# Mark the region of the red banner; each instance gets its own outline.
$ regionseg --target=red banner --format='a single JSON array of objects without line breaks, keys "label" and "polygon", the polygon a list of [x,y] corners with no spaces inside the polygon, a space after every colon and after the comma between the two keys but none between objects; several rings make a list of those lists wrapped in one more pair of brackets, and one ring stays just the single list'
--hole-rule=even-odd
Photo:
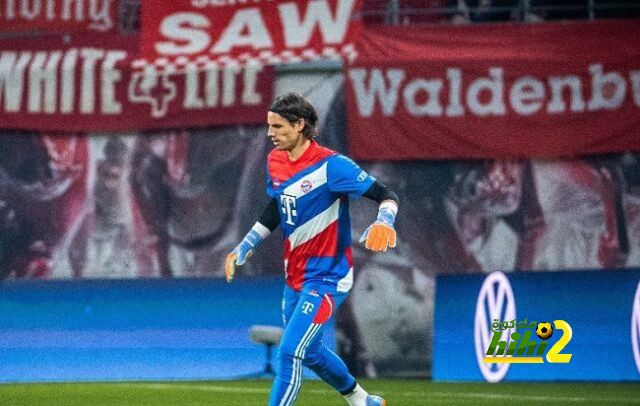
[{"label": "red banner", "polygon": [[7,0],[0,3],[0,25],[3,31],[46,32],[68,32],[86,30],[102,32],[115,32],[118,27],[118,0]]},{"label": "red banner", "polygon": [[227,1],[187,0],[161,2],[146,1],[142,3],[142,55],[149,60],[159,57],[171,57],[205,55],[214,60],[221,58],[257,59],[267,63],[294,62],[325,57],[335,57],[344,52],[351,52],[353,48],[349,41],[353,41],[361,27],[361,20],[352,20],[352,15],[361,9],[361,0],[277,0]]},{"label": "red banner", "polygon": [[94,38],[85,37],[69,42],[54,37],[0,42],[0,128],[33,129],[48,131],[87,131],[92,132],[127,131],[157,128],[188,127],[258,123],[264,122],[273,91],[274,69],[257,64],[235,65],[220,65],[210,61],[183,61],[179,64],[166,61],[147,62],[138,58],[138,38],[134,36],[101,35]]},{"label": "red banner", "polygon": [[455,27],[368,27],[357,43],[358,57],[345,71],[350,153],[356,159],[379,160],[520,157],[559,157],[640,149],[640,49],[634,39],[640,36],[639,20],[577,22],[559,24],[493,25]]}]

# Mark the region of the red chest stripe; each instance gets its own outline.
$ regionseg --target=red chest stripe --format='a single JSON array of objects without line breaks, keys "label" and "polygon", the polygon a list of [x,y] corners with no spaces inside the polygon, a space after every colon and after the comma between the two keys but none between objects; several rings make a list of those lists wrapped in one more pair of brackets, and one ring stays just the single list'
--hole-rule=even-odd
[{"label": "red chest stripe", "polygon": [[311,144],[297,161],[290,161],[286,151],[272,150],[267,158],[269,175],[274,183],[283,183],[299,172],[317,163],[330,156],[336,154],[336,152],[327,148],[321,146],[313,140]]}]

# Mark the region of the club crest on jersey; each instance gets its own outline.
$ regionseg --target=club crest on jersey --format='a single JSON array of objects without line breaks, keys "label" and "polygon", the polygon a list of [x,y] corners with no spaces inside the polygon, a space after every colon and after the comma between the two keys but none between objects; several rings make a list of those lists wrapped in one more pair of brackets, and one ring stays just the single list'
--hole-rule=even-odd
[{"label": "club crest on jersey", "polygon": [[302,181],[301,185],[301,189],[303,193],[307,193],[312,189],[313,185],[311,181],[307,179],[306,179]]},{"label": "club crest on jersey", "polygon": [[364,181],[367,177],[367,173],[365,171],[361,171],[357,178],[357,181],[361,181],[360,182]]}]

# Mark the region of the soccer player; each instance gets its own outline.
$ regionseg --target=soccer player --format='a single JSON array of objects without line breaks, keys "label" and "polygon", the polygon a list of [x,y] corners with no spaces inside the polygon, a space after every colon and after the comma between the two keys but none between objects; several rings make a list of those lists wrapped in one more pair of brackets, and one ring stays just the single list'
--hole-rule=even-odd
[{"label": "soccer player", "polygon": [[288,406],[294,403],[301,385],[302,365],[309,367],[322,379],[341,393],[350,406],[386,406],[384,398],[368,394],[349,372],[344,362],[324,344],[322,339],[323,327],[347,296],[353,281],[353,272],[348,197],[365,196],[379,203],[377,219],[365,231],[360,240],[366,248],[375,251],[384,251],[396,245],[396,233],[393,227],[398,208],[398,196],[364,171],[350,159],[320,145],[315,141],[317,114],[312,105],[300,95],[291,93],[277,98],[270,107],[267,117],[268,135],[275,147],[267,158],[267,193],[272,198],[251,230],[226,258],[225,272],[228,283],[232,280],[237,267],[243,265],[261,241],[280,224],[284,235],[284,265],[286,274],[283,303],[284,333],[279,347],[276,374],[269,401],[269,406]]}]

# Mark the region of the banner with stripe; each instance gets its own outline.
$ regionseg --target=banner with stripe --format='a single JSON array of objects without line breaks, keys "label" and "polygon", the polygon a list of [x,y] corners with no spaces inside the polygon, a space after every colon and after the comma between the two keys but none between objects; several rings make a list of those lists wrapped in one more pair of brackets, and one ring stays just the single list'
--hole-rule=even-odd
[{"label": "banner with stripe", "polygon": [[121,132],[165,128],[263,123],[272,96],[275,73],[272,67],[253,63],[241,65],[215,62],[205,56],[192,60],[181,58],[175,60],[157,59],[150,62],[140,57],[138,52],[139,38],[133,35],[101,34],[78,37],[68,40],[58,35],[34,39],[0,40],[0,128],[71,132]]},{"label": "banner with stripe", "polygon": [[309,0],[273,1],[269,0],[235,1],[178,0],[169,2],[143,2],[141,11],[143,19],[141,53],[147,59],[163,58],[190,57],[205,55],[214,60],[238,60],[242,61],[255,60],[269,64],[339,57],[342,53],[353,54],[354,50],[352,44],[361,28],[361,20],[352,18],[362,9],[362,0]]},{"label": "banner with stripe", "polygon": [[69,32],[78,31],[115,32],[118,28],[119,19],[118,14],[119,1],[110,0],[8,0],[0,3],[0,26],[3,32]]},{"label": "banner with stripe", "polygon": [[516,157],[562,157],[640,149],[640,49],[634,41],[640,34],[639,20],[547,23],[540,24],[412,27],[367,27],[355,45],[359,56],[345,71],[349,145],[352,156],[357,159],[376,160],[449,159]]}]

